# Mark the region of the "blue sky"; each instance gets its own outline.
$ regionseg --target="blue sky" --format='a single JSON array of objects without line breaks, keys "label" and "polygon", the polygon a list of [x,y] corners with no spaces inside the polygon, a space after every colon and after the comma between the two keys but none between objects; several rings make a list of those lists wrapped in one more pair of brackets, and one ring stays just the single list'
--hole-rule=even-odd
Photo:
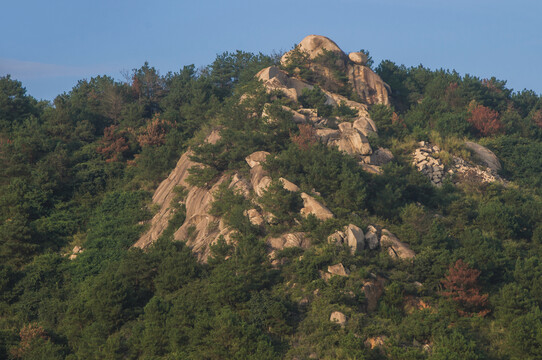
[{"label": "blue sky", "polygon": [[39,99],[51,100],[60,93],[69,91],[81,79],[105,74],[122,81],[121,71],[140,67],[146,60],[163,74],[169,71],[178,71],[183,65],[194,64],[199,67],[211,63],[218,53],[237,50],[268,53],[289,49],[309,34],[330,36],[345,52],[369,49],[377,65],[383,58],[409,66],[421,64],[431,68],[455,69],[462,74],[468,73],[484,78],[493,76],[506,81],[513,90],[531,89],[542,94],[542,32],[539,18],[542,13],[542,0],[503,1],[499,0],[383,0],[285,1],[197,0],[187,1],[157,0],[153,1],[99,0],[88,1],[70,0],[5,0],[2,5],[0,52],[0,77],[9,74],[22,82],[29,94]]}]

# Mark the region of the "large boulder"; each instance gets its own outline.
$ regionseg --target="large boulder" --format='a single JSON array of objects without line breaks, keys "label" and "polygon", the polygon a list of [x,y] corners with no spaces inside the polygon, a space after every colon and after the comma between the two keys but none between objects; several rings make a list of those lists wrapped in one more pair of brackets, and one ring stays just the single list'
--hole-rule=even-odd
[{"label": "large boulder", "polygon": [[343,231],[337,231],[328,237],[328,242],[333,243],[340,245],[348,245],[352,254],[357,253],[365,247],[365,238],[362,230],[355,225],[351,224],[345,227],[344,227]]},{"label": "large boulder", "polygon": [[264,151],[257,151],[247,156],[245,159],[248,165],[252,168],[261,163],[265,162],[267,157],[271,153]]},{"label": "large boulder", "polygon": [[389,105],[389,95],[391,92],[391,88],[387,84],[383,82],[381,78],[369,68],[365,66],[357,64],[349,64],[347,67],[347,75],[354,91],[358,94],[363,101],[368,104],[380,104]]},{"label": "large boulder", "polygon": [[284,248],[295,247],[306,249],[310,246],[310,241],[303,232],[297,232],[291,233],[284,234],[278,237],[273,237],[268,239],[267,242],[271,249],[275,250],[283,250]]},{"label": "large boulder", "polygon": [[258,164],[253,167],[250,171],[251,177],[251,184],[253,189],[257,196],[262,196],[269,185],[271,184],[272,180],[271,178],[263,168],[262,165]]},{"label": "large boulder", "polygon": [[300,96],[305,88],[311,89],[314,87],[301,80],[291,77],[284,71],[275,66],[270,66],[270,67],[263,69],[255,75],[263,84],[268,92],[277,91],[281,91],[284,95],[297,102],[299,96]]},{"label": "large boulder", "polygon": [[371,154],[369,158],[369,164],[379,166],[383,165],[393,160],[394,158],[393,154],[392,153],[389,149],[383,148],[379,148]]},{"label": "large boulder", "polygon": [[263,217],[258,211],[258,210],[253,208],[248,210],[245,215],[248,217],[251,224],[257,226],[261,226],[263,225],[265,221]]},{"label": "large boulder", "polygon": [[[308,54],[309,58],[313,59],[317,57],[322,54],[324,49],[328,51],[334,52],[338,54],[342,58],[346,57],[345,56],[344,52],[340,49],[336,43],[330,39],[324,36],[316,35],[307,35],[298,45],[298,49]],[[291,51],[284,54],[281,59],[281,64],[285,65],[288,63],[288,59],[291,53]]]},{"label": "large boulder", "polygon": [[358,130],[365,136],[369,136],[369,134],[372,134],[377,135],[377,129],[376,125],[372,119],[367,115],[365,116],[359,116],[353,123],[353,128],[357,129]]},{"label": "large boulder", "polygon": [[377,228],[371,225],[369,225],[365,234],[365,243],[367,247],[371,250],[373,250],[377,249],[380,245],[379,237],[378,236],[378,232]]},{"label": "large boulder", "polygon": [[366,54],[362,52],[352,52],[348,54],[348,56],[349,60],[356,64],[362,65],[366,65],[368,58]]},{"label": "large boulder", "polygon": [[307,216],[311,214],[320,220],[326,220],[334,217],[333,213],[326,207],[319,202],[311,196],[303,192],[301,195],[304,203],[304,207],[300,211],[302,215]]},{"label": "large boulder", "polygon": [[352,123],[344,122],[339,125],[340,135],[339,139],[335,140],[328,141],[328,146],[337,146],[339,150],[353,156],[364,156],[369,155],[373,152],[366,136],[362,134],[359,130],[353,128]]},{"label": "large boulder", "polygon": [[389,231],[383,228],[380,240],[381,247],[388,249],[388,252],[391,257],[399,259],[411,259],[415,257],[415,253],[407,244],[403,243],[393,234]]},{"label": "large boulder", "polygon": [[483,146],[476,143],[469,141],[465,141],[465,147],[473,152],[475,160],[483,165],[496,172],[497,171],[501,170],[501,165],[499,160],[497,156],[490,150]]},{"label": "large boulder", "polygon": [[345,277],[349,276],[349,272],[344,266],[342,263],[338,263],[338,264],[330,266],[328,266],[328,273],[330,273],[332,275],[342,276]]},{"label": "large boulder", "polygon": [[330,317],[330,321],[336,323],[342,327],[344,328],[346,324],[347,319],[344,313],[337,311],[335,311],[331,313]]}]

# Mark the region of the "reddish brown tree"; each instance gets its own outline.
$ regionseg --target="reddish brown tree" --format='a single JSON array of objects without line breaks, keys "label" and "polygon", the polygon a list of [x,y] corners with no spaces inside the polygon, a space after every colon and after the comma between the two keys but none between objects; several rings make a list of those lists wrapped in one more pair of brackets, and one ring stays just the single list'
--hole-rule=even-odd
[{"label": "reddish brown tree", "polygon": [[459,259],[456,263],[449,268],[449,272],[445,279],[441,280],[445,290],[440,292],[441,295],[449,298],[459,305],[459,313],[463,316],[471,316],[475,315],[484,316],[489,313],[487,307],[488,294],[480,294],[480,287],[477,280],[480,274],[479,270],[471,268],[468,264]]},{"label": "reddish brown tree", "polygon": [[160,120],[160,115],[158,112],[137,137],[139,143],[141,147],[148,146],[153,146],[160,145],[164,144],[167,130],[168,124],[165,120]]},{"label": "reddish brown tree", "polygon": [[542,127],[542,110],[537,110],[532,116],[532,118],[534,122],[538,127]]},{"label": "reddish brown tree", "polygon": [[107,162],[119,161],[124,152],[126,152],[129,148],[127,139],[127,135],[126,131],[118,131],[118,126],[114,125],[104,128],[104,136],[100,141],[100,145],[96,150],[105,157]]},{"label": "reddish brown tree", "polygon": [[45,331],[42,327],[35,323],[29,323],[20,330],[19,335],[21,340],[18,347],[11,350],[11,354],[16,358],[22,358],[28,350],[35,339],[41,338],[44,340],[50,340]]},{"label": "reddish brown tree", "polygon": [[503,131],[503,125],[499,119],[499,113],[489,108],[482,105],[478,105],[470,110],[470,117],[467,119],[481,135],[486,136],[494,135]]},{"label": "reddish brown tree", "polygon": [[290,134],[291,139],[293,143],[297,145],[301,150],[307,150],[315,144],[317,143],[316,134],[314,128],[309,124],[298,124],[299,131],[299,135]]}]

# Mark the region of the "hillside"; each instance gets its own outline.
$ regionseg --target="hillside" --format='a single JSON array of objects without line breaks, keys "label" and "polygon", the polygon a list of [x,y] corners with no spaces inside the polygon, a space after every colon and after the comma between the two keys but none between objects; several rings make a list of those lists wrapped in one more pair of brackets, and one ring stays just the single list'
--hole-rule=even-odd
[{"label": "hillside", "polygon": [[339,359],[533,359],[541,357],[542,321],[540,285],[542,244],[542,98],[532,91],[512,92],[502,80],[461,76],[453,71],[400,66],[387,59],[375,67],[368,51],[345,53],[335,42],[323,36],[309,35],[281,58],[240,52],[223,54],[203,70],[188,66],[163,76],[147,64],[132,71],[130,83],[119,83],[105,76],[81,81],[70,93],[59,95],[51,105],[26,96],[22,84],[8,77],[0,78],[1,243],[0,248],[0,358],[40,358]]}]

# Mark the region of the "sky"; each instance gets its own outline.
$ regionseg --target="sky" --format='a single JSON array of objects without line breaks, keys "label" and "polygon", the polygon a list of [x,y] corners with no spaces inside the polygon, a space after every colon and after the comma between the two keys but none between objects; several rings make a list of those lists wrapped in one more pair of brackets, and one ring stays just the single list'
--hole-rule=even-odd
[{"label": "sky", "polygon": [[325,35],[335,41],[345,52],[369,50],[376,64],[385,59],[409,66],[423,65],[432,69],[454,69],[463,75],[469,74],[483,78],[495,77],[507,81],[507,86],[517,91],[530,89],[542,94],[542,31],[539,18],[542,13],[542,0],[446,0],[309,0],[244,1],[240,0],[157,0],[151,1],[129,0],[3,0],[0,48],[0,76],[10,75],[21,82],[29,94],[38,99],[52,100],[58,95],[71,90],[79,80],[106,74],[120,81],[125,80],[122,74],[142,66],[146,60],[163,74],[179,71],[184,65],[194,64],[198,67],[210,64],[219,53],[238,50],[267,53],[287,51],[309,34]]}]

